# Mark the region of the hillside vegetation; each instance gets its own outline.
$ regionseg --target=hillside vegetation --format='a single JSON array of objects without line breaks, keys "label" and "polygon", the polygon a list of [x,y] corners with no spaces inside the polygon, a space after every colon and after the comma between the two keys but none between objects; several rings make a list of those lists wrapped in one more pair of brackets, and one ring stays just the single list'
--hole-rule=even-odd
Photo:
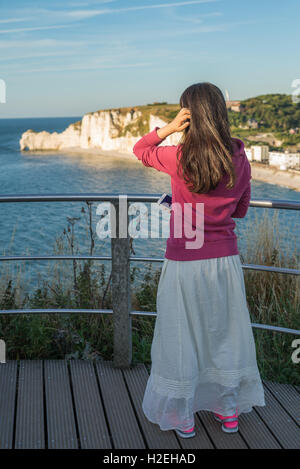
[{"label": "hillside vegetation", "polygon": [[[268,144],[271,149],[297,151],[300,147],[300,103],[293,103],[291,95],[281,94],[267,94],[240,101],[240,112],[229,110],[228,112],[233,136],[241,138],[248,144]],[[170,122],[180,110],[179,104],[170,104],[166,102],[156,102],[151,104],[113,109],[108,109],[111,111],[117,111],[122,115],[137,110],[142,113],[141,117],[133,123],[120,130],[120,136],[124,136],[128,132],[135,136],[142,135],[149,131],[149,120],[150,114],[158,117],[166,122]],[[290,135],[290,129],[294,129],[295,133]]]},{"label": "hillside vegetation", "polygon": [[[249,143],[255,141],[258,143],[268,143],[271,149],[284,150],[284,149],[295,150],[300,149],[300,103],[293,103],[291,95],[279,94],[267,94],[241,101],[241,108],[240,112],[229,111],[229,117],[233,134],[245,140]],[[294,134],[289,133],[290,129],[294,129]],[[276,144],[272,144],[272,140],[279,142]],[[253,128],[253,124],[258,126]]]}]

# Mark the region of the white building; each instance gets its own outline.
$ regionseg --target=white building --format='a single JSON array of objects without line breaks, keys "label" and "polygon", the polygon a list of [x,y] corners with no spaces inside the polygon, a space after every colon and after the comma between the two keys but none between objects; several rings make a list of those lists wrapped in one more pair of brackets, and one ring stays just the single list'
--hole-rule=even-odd
[{"label": "white building", "polygon": [[284,170],[288,169],[287,162],[286,154],[285,153],[277,152],[270,152],[269,164],[273,166],[276,166]]},{"label": "white building", "polygon": [[269,152],[269,146],[251,146],[251,148],[245,148],[245,152],[247,157],[249,161],[259,161],[268,163],[270,165],[275,166],[282,170],[295,169],[300,170],[300,153],[276,152],[273,151]]},{"label": "white building", "polygon": [[[300,170],[300,153],[291,153],[273,152],[273,151],[268,153],[268,164],[277,167],[282,170],[292,169],[296,169]],[[260,149],[262,147],[258,146],[257,147],[245,148],[245,152],[247,157],[249,161],[260,161],[261,155],[259,150],[252,150],[256,148]],[[265,161],[267,160],[262,160]]]},{"label": "white building", "polygon": [[298,153],[286,153],[274,152],[270,152],[269,164],[274,166],[278,166],[281,169],[289,169],[291,168],[296,169],[300,169],[300,154]]},{"label": "white building", "polygon": [[252,152],[251,148],[249,149],[250,148],[245,148],[245,152],[247,157],[249,161],[252,161]]},{"label": "white building", "polygon": [[257,146],[251,146],[252,156],[252,161],[257,161],[267,163],[269,163],[269,148],[267,145]]}]

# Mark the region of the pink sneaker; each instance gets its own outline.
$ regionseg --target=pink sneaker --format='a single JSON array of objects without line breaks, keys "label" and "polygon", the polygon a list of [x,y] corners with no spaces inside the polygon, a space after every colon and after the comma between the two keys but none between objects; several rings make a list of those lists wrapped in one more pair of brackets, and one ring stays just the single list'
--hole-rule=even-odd
[{"label": "pink sneaker", "polygon": [[186,431],[178,430],[180,429],[175,429],[176,432],[178,436],[180,436],[182,438],[191,438],[195,436],[196,435],[195,428],[195,427],[192,428]]},{"label": "pink sneaker", "polygon": [[214,413],[214,416],[216,420],[222,423],[222,430],[227,433],[233,433],[238,431],[238,416],[237,412],[231,416],[226,417],[216,413]]}]

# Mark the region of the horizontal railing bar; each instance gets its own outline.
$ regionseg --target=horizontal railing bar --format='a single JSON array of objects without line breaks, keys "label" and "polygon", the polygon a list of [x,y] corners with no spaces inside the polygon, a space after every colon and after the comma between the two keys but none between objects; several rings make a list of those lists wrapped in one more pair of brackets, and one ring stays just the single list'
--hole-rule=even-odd
[{"label": "horizontal railing bar", "polygon": [[[242,264],[242,268],[244,269],[273,272],[278,273],[296,275],[300,275],[300,270],[296,269],[292,269],[279,267],[271,266],[264,266],[252,264]],[[165,258],[159,258],[137,257],[130,257],[131,262],[132,261],[154,262],[163,262]]]},{"label": "horizontal railing bar", "polygon": [[271,272],[284,274],[299,275],[300,275],[300,270],[280,267],[270,266],[266,266],[247,264],[242,264],[242,268],[248,270],[253,270]]},{"label": "horizontal railing bar", "polygon": [[[111,261],[111,256],[81,255],[83,256],[69,255],[45,255],[43,256],[0,256],[0,261],[22,261],[45,260],[100,260]],[[266,266],[247,264],[242,264],[243,269],[263,271],[285,274],[296,275],[300,275],[300,270],[271,266]],[[150,262],[163,262],[165,258],[138,257],[130,257],[129,261]]]},{"label": "horizontal railing bar", "polygon": [[0,195],[0,202],[57,202],[96,201],[118,201],[120,196],[126,196],[127,200],[129,201],[156,202],[162,194],[137,194],[93,193],[77,193],[73,194],[71,193],[67,194],[16,194]]},{"label": "horizontal railing bar", "polygon": [[[277,332],[290,333],[288,334],[300,335],[300,330],[292,329],[288,328],[284,328],[277,326],[273,326],[255,323],[251,323],[252,328],[258,328],[270,330]],[[131,313],[132,315],[143,316],[156,317],[158,313],[153,312],[137,311],[132,311]]]},{"label": "horizontal railing bar", "polygon": [[[113,310],[109,309],[54,309],[52,308],[48,309],[44,309],[39,308],[35,309],[22,309],[0,310],[0,314],[4,315],[27,314],[107,314],[113,314]],[[300,330],[293,329],[267,325],[255,323],[251,323],[252,328],[257,328],[279,332],[297,335],[300,335]],[[131,311],[130,314],[132,316],[140,316],[157,317],[157,312],[135,311]]]},{"label": "horizontal railing bar", "polygon": [[250,206],[266,208],[285,209],[296,210],[300,210],[300,202],[296,201],[288,200],[274,200],[266,201],[268,200],[251,199],[250,204]]},{"label": "horizontal railing bar", "polygon": [[41,256],[0,256],[0,261],[21,261],[44,260],[110,260],[111,262],[111,256],[84,255],[80,256],[74,255],[43,255]]},{"label": "horizontal railing bar", "polygon": [[[258,328],[270,330],[277,332],[289,333],[290,334],[300,335],[300,330],[292,329],[288,328],[284,328],[276,326],[272,326],[261,324],[255,323],[251,323],[251,327]],[[137,311],[132,311],[131,314],[133,315],[148,316],[153,317],[157,316],[157,313],[153,312]]]},{"label": "horizontal railing bar", "polygon": [[0,315],[3,314],[13,315],[18,314],[71,314],[69,313],[76,314],[112,314],[114,310],[108,309],[71,309],[63,308],[59,309],[53,308],[46,309],[38,308],[36,309],[18,309],[4,310],[0,310]]},{"label": "horizontal railing bar", "polygon": [[[113,314],[115,326],[117,321],[121,321],[121,327],[114,330],[114,362],[121,366],[128,366],[131,361],[131,327],[123,342],[123,335],[116,335],[116,331],[128,329],[129,322],[131,316],[157,317],[157,312],[132,311],[129,305],[130,295],[130,289],[126,291],[125,302],[124,297],[119,298],[119,287],[117,282],[115,290],[117,301],[114,299],[113,309],[76,309],[64,308],[60,309],[54,308],[22,309],[0,310],[0,315],[31,314]],[[123,198],[129,203],[134,202],[156,203],[161,194],[122,194],[77,193],[73,194],[8,194],[0,195],[0,203],[31,202],[102,202],[100,201],[116,202]],[[124,273],[129,276],[129,266],[128,261],[157,262],[163,262],[166,258],[130,257],[129,239],[124,247],[118,239],[120,254],[126,261],[126,269],[118,262],[119,254],[118,249],[113,249],[116,240],[111,240],[113,256],[92,256],[88,255],[78,256],[71,255],[49,256],[0,256],[0,261],[35,260],[85,260],[112,261],[113,286],[114,284],[114,273],[116,278],[122,277]],[[248,204],[253,207],[283,209],[300,210],[300,202],[289,200],[266,200],[254,199]],[[277,267],[246,264],[241,264],[241,268],[254,270],[288,274],[300,275],[300,270]],[[250,323],[253,328],[296,335],[300,337],[300,330],[262,324]],[[122,285],[128,285],[127,279]],[[119,204],[115,204],[119,212]],[[122,339],[116,342],[116,337]]]},{"label": "horizontal railing bar", "polygon": [[254,328],[263,329],[272,331],[276,332],[280,332],[297,335],[300,335],[300,330],[297,330],[288,328],[284,328],[277,326],[273,326],[256,323],[251,323],[251,326]]},{"label": "horizontal railing bar", "polygon": [[[161,194],[119,194],[111,193],[113,194],[90,193],[71,193],[69,194],[4,194],[0,195],[0,202],[4,203],[13,202],[55,202],[98,201],[109,201],[118,200],[120,195],[126,196],[127,200],[131,202],[137,201],[142,202],[156,202],[160,198]],[[300,202],[289,200],[270,200],[252,199],[250,202],[250,206],[256,207],[284,209],[300,210]]]}]

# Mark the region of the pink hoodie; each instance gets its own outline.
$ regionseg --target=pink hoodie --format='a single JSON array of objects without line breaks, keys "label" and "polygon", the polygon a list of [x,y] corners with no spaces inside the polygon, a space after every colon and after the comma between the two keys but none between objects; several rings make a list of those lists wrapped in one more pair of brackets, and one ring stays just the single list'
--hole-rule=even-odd
[{"label": "pink hoodie", "polygon": [[[172,197],[172,208],[170,220],[170,235],[167,241],[165,257],[169,259],[181,261],[196,260],[229,256],[239,254],[237,243],[237,237],[234,231],[236,224],[233,218],[242,218],[246,215],[249,205],[251,193],[251,166],[245,153],[244,144],[240,139],[233,138],[234,149],[233,162],[235,166],[237,176],[235,185],[231,190],[225,187],[229,179],[227,173],[215,189],[203,194],[190,193],[183,179],[176,174],[177,166],[176,153],[178,146],[174,145],[159,145],[163,140],[157,134],[158,126],[155,129],[142,137],[133,147],[133,152],[144,165],[166,173],[171,176]],[[189,213],[193,216],[186,219],[192,219],[190,229],[194,230],[194,236],[184,227],[185,213]],[[182,218],[177,218],[177,212],[174,205],[182,207],[183,213]],[[187,211],[185,203],[191,206],[191,212]]]}]

